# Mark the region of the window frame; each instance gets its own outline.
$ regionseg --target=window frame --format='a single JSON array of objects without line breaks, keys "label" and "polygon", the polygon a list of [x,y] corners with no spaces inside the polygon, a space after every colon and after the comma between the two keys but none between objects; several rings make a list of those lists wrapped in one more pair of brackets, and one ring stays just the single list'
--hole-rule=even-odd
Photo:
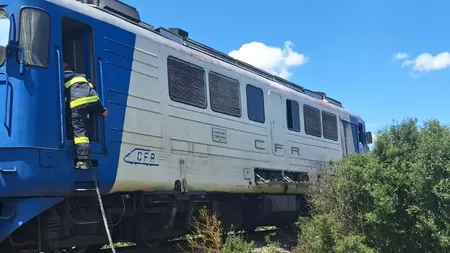
[{"label": "window frame", "polygon": [[[242,117],[242,107],[241,90],[241,86],[239,80],[237,79],[232,78],[217,72],[213,71],[208,71],[208,80],[209,100],[209,104],[211,108],[212,111],[226,115],[235,117],[240,118]],[[235,84],[237,81],[237,87],[239,103],[239,114],[237,115],[225,112],[219,110],[215,110],[213,106],[211,88],[211,77],[210,79],[211,74],[213,74],[224,79],[228,79],[236,82],[232,83]]]},{"label": "window frame", "polygon": [[[297,101],[292,99],[286,98],[285,102],[286,104],[286,122],[288,130],[295,132],[301,132],[301,122],[300,107],[300,103]],[[292,104],[293,103],[297,104],[297,108],[298,108],[297,112],[298,116],[298,129],[295,129],[294,126],[295,126],[294,121],[294,116],[293,118],[294,113],[292,110],[293,109]],[[292,103],[291,104],[290,108],[291,108],[291,115],[288,115],[288,102]],[[289,125],[289,116],[291,116],[292,122],[292,129]]]},{"label": "window frame", "polygon": [[[313,136],[318,138],[322,138],[323,136],[322,126],[323,124],[321,114],[321,110],[315,107],[305,104],[303,106],[303,115],[304,121],[305,133],[310,136]],[[305,115],[305,108],[308,108],[317,112],[318,112],[319,118],[319,125],[320,135],[317,135],[310,132],[308,134],[308,127],[306,126],[307,122]]]},{"label": "window frame", "polygon": [[[5,64],[7,56],[6,58],[6,52],[7,48],[4,48],[5,53],[4,51],[3,59],[0,59],[1,60],[0,63],[0,67],[1,67]],[[5,17],[8,17],[8,13],[5,8],[0,8],[0,14],[2,11],[5,15]],[[11,34],[11,31],[10,32]]]},{"label": "window frame", "polygon": [[[34,6],[25,5],[20,8],[19,13],[18,35],[18,44],[23,48],[21,44],[20,45],[22,31],[21,27],[22,23],[22,14],[23,10],[27,9],[31,9],[41,11],[45,13],[48,17],[49,18],[48,35],[48,45],[47,49],[46,62],[47,63],[45,66],[41,65],[30,64],[25,61],[25,58],[24,61],[24,66],[29,66],[33,67],[46,68],[49,66],[50,58],[50,51],[52,24],[52,18],[49,12],[46,10],[42,8]],[[17,62],[20,63],[20,49],[17,53]]]},{"label": "window frame", "polygon": [[[169,55],[166,59],[166,67],[168,86],[168,94],[171,101],[179,103],[185,105],[201,109],[207,109],[208,107],[208,93],[207,89],[208,85],[206,79],[207,75],[206,71],[203,67],[175,56],[171,55]],[[184,102],[186,101],[181,101],[178,99],[174,99],[172,92],[171,94],[170,83],[169,63],[169,59],[172,59],[194,67],[202,70],[203,72],[204,90],[205,104],[204,106],[200,106],[192,103]]]},{"label": "window frame", "polygon": [[[263,124],[267,123],[266,122],[266,115],[265,106],[266,102],[265,99],[265,95],[264,90],[260,87],[247,83],[245,88],[246,100],[247,114],[247,118],[251,121]],[[250,86],[259,90],[260,92],[261,90],[262,98],[262,106],[263,114],[262,112],[263,117],[262,121],[260,121],[253,119],[250,118],[249,113],[250,108],[249,105],[249,101],[248,96],[249,98],[248,91],[248,87],[250,87]]]},{"label": "window frame", "polygon": [[[324,110],[321,111],[322,123],[322,134],[325,139],[334,141],[338,141],[339,139],[339,132],[338,119],[338,115]],[[333,121],[336,127],[336,139],[328,138],[327,137],[325,134],[325,126],[324,122],[323,117],[324,114],[334,117],[335,120]]]}]

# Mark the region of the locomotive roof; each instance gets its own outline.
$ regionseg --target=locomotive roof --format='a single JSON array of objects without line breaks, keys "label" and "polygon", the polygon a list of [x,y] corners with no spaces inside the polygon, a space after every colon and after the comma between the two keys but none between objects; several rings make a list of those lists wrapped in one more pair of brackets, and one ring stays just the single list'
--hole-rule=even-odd
[{"label": "locomotive roof", "polygon": [[344,109],[340,102],[327,96],[324,92],[317,92],[306,89],[296,84],[246,63],[233,58],[219,51],[188,38],[188,33],[180,29],[176,29],[170,28],[169,30],[162,28],[154,29],[154,27],[141,21],[138,11],[133,7],[116,0],[46,0],[62,7],[67,8],[80,13],[132,32],[140,36],[150,38],[160,43],[199,59],[220,67],[248,77],[277,89],[281,89],[288,93],[292,93],[310,101],[356,117],[361,119],[359,116]]}]

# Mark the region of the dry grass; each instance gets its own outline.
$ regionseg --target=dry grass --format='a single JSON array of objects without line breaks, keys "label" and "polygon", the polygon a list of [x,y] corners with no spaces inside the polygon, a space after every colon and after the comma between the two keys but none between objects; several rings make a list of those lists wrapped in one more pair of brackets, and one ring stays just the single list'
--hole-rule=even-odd
[{"label": "dry grass", "polygon": [[225,238],[225,234],[220,220],[217,214],[208,212],[208,208],[204,207],[199,210],[198,216],[194,217],[191,223],[192,234],[196,236],[188,236],[187,250],[183,248],[184,252],[203,253],[230,253],[234,252],[247,253],[251,253],[255,247],[253,242],[248,243],[244,239],[242,235],[236,233],[232,233]]},{"label": "dry grass", "polygon": [[192,252],[213,253],[222,253],[222,237],[223,239],[222,225],[216,214],[210,214],[207,208],[205,206],[199,210],[198,216],[193,218],[191,225],[192,227],[192,231],[195,236],[188,236],[188,247]]}]

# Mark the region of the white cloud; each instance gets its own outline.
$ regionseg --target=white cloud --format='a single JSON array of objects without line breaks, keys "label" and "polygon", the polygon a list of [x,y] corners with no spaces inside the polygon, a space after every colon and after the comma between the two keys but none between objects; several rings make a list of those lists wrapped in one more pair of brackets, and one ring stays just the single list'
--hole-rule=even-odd
[{"label": "white cloud", "polygon": [[249,43],[243,44],[238,50],[234,50],[229,53],[229,56],[260,68],[275,75],[277,75],[283,78],[289,78],[292,74],[292,68],[298,67],[305,64],[308,60],[306,56],[303,54],[296,52],[292,49],[293,45],[292,41],[286,41],[283,48],[268,46],[263,43],[254,41]]},{"label": "white cloud", "polygon": [[444,69],[450,67],[450,53],[448,52],[443,52],[434,56],[428,53],[424,53],[420,55],[415,59],[415,63],[414,64],[413,69],[417,71],[427,72],[435,70],[439,70]]},{"label": "white cloud", "polygon": [[394,59],[397,60],[404,60],[408,58],[409,57],[408,53],[404,52],[400,52],[395,54],[394,55]]},{"label": "white cloud", "polygon": [[402,67],[406,67],[409,66],[414,65],[415,61],[413,60],[404,60],[402,64],[401,65]]},{"label": "white cloud", "polygon": [[[411,67],[413,71],[420,72],[427,72],[441,70],[450,67],[450,52],[443,52],[434,56],[429,53],[423,53],[419,55],[414,59],[402,58],[403,62],[401,63],[401,67]],[[400,60],[400,58],[405,55],[400,55],[403,53],[399,53],[394,55],[395,58]],[[401,57],[399,58],[395,56]]]}]

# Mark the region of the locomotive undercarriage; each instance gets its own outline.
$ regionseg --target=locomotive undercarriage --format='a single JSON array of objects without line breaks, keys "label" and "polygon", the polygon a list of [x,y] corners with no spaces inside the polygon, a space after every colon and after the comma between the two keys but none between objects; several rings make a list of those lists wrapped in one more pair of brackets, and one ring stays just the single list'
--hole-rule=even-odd
[{"label": "locomotive undercarriage", "polygon": [[[104,206],[112,237],[114,242],[133,242],[140,246],[155,247],[170,239],[182,236],[189,232],[190,221],[203,206],[218,214],[225,229],[232,228],[239,230],[253,231],[257,226],[288,226],[297,220],[298,216],[306,214],[306,201],[304,195],[252,195],[194,192],[183,193],[168,191],[170,192],[146,192],[120,193],[103,196]],[[99,249],[108,242],[95,193],[86,192],[81,195],[74,196],[69,198],[43,213],[21,227],[0,245],[0,252],[83,252],[89,249]]]}]

